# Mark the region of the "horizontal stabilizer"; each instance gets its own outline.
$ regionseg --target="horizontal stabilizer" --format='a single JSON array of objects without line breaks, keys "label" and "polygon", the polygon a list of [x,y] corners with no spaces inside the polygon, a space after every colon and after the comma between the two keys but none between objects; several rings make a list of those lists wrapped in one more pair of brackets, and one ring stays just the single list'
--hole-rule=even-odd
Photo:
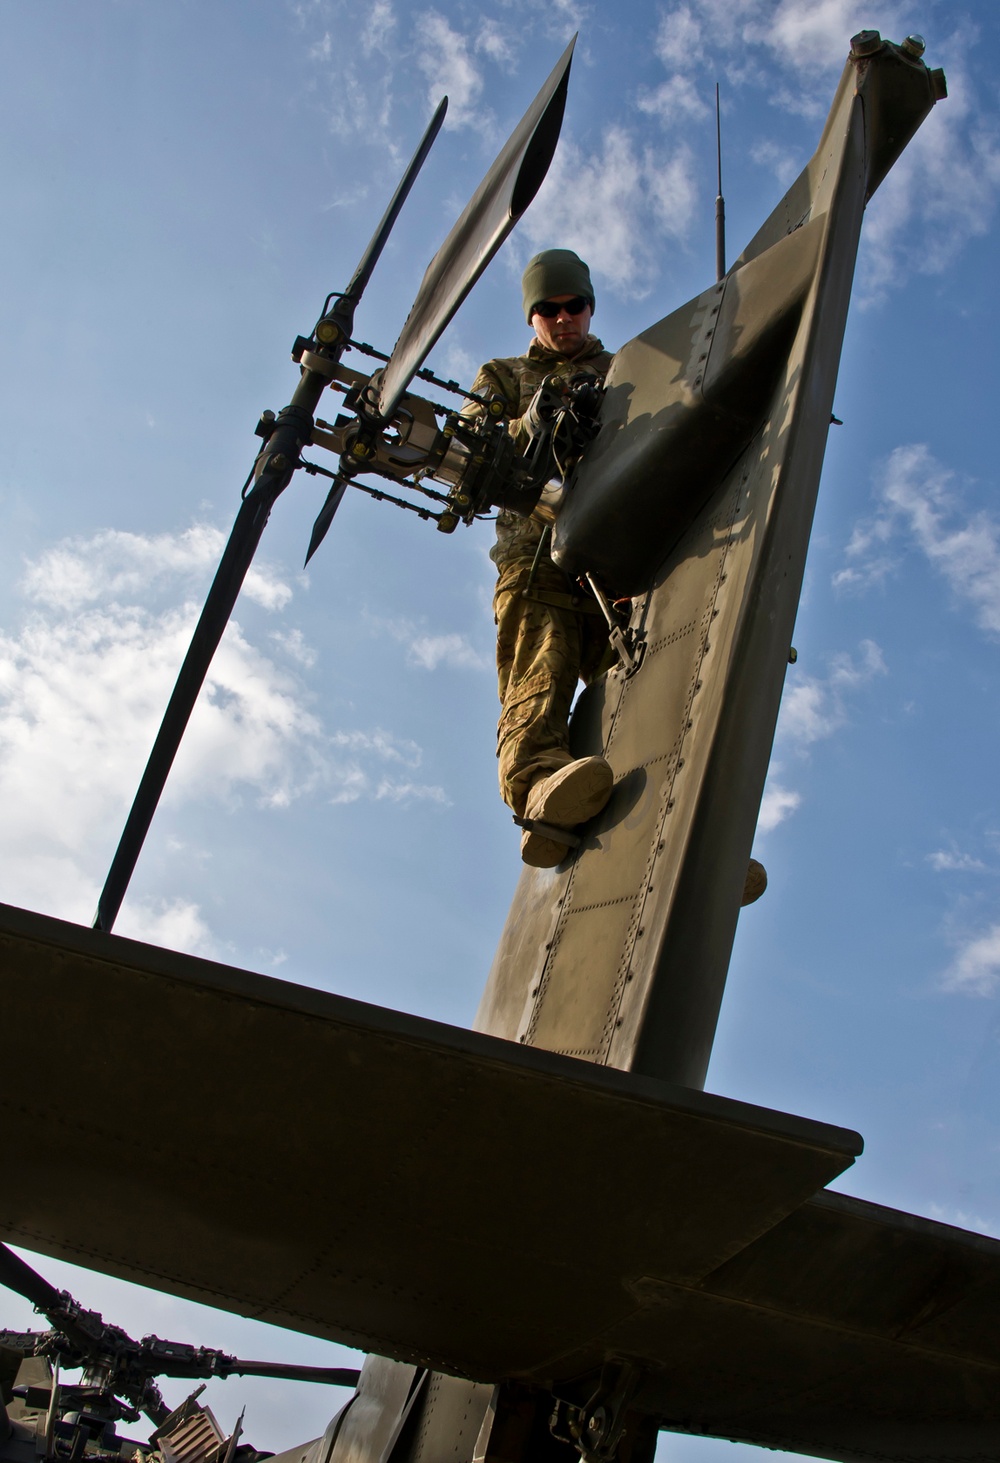
[{"label": "horizontal stabilizer", "polygon": [[484,1379],[543,1372],[557,1356],[600,1357],[602,1332],[635,1310],[634,1287],[649,1275],[693,1285],[778,1222],[852,1162],[862,1143],[851,1132],[588,1064],[0,906],[0,989],[7,1030],[34,1034],[7,1051],[2,1107],[8,1159],[0,1201],[0,1238],[139,1282],[288,1327]]},{"label": "horizontal stabilizer", "polygon": [[667,1428],[736,1438],[835,1459],[959,1463],[1000,1455],[1000,1242],[819,1190],[861,1151],[856,1133],[440,1024],[0,906],[0,990],[7,1032],[2,1107],[7,1160],[0,1200],[0,1239],[194,1299],[390,1356],[485,1380],[518,1379],[550,1386],[626,1355],[646,1373],[636,1404]]}]

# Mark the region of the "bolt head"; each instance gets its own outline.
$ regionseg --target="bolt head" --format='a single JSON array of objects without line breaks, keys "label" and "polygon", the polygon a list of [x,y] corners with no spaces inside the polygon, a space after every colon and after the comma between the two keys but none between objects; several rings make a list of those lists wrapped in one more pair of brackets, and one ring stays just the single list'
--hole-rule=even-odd
[{"label": "bolt head", "polygon": [[855,59],[866,58],[877,53],[884,46],[879,30],[862,30],[851,38],[851,56]]},{"label": "bolt head", "polygon": [[603,1435],[606,1425],[607,1415],[604,1407],[599,1407],[587,1418],[586,1429],[591,1438],[597,1439]]},{"label": "bolt head", "polygon": [[918,59],[923,56],[926,46],[926,42],[923,36],[915,33],[906,37],[901,45],[901,49],[905,54]]}]

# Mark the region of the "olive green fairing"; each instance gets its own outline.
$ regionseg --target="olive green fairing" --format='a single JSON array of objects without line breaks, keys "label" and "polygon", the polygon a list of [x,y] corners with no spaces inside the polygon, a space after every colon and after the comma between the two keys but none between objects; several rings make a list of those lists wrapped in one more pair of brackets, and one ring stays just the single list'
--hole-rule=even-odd
[{"label": "olive green fairing", "polygon": [[618,351],[608,375],[599,436],[585,457],[554,529],[553,557],[569,573],[597,572],[618,595],[644,593],[664,558],[755,436],[785,367],[823,239],[823,220],[814,220],[641,335]]},{"label": "olive green fairing", "polygon": [[[477,1027],[523,1042],[700,1087],[705,1079],[780,701],[828,428],[872,156],[884,158],[896,111],[908,127],[934,103],[927,71],[887,50],[870,62],[846,67],[818,152],[725,280],[624,348],[611,372],[609,443],[589,459],[557,528],[558,553],[575,568],[614,545],[599,561],[611,584],[642,588],[631,622],[645,644],[644,660],[631,678],[618,669],[582,696],[571,727],[575,752],[603,752],[616,770],[616,791],[606,811],[587,828],[581,848],[559,870],[523,872],[477,1019]],[[676,532],[693,495],[698,451],[705,448],[709,496],[678,542]],[[770,381],[770,397],[755,419],[740,421],[741,407],[760,399],[761,377]],[[682,466],[680,496],[674,495],[673,450]],[[712,427],[722,422],[724,446],[711,449]],[[651,570],[656,538],[670,553]],[[865,125],[874,116],[882,131],[874,137]]]}]

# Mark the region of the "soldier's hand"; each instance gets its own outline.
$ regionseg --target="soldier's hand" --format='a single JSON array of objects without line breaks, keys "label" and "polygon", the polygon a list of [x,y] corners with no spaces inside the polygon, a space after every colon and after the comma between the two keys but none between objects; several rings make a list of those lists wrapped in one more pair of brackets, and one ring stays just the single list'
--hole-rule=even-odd
[{"label": "soldier's hand", "polygon": [[539,387],[524,414],[522,421],[532,436],[537,436],[563,406],[564,402],[561,391],[552,385],[549,378]]}]

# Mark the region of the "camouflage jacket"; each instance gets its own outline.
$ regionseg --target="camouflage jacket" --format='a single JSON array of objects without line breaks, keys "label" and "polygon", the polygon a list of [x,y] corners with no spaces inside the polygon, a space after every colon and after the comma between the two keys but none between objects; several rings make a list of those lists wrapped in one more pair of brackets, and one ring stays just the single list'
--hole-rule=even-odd
[{"label": "camouflage jacket", "polygon": [[[505,403],[511,435],[522,449],[527,445],[530,434],[522,419],[537,389],[548,376],[573,375],[584,370],[604,379],[613,358],[596,337],[590,335],[579,353],[570,358],[544,347],[535,338],[525,354],[519,357],[494,359],[481,366],[473,384],[473,392],[489,398],[498,397]],[[509,512],[501,512],[497,519],[497,542],[489,553],[498,567],[518,558],[533,558],[543,527],[538,520],[524,518]],[[481,409],[473,404],[465,412],[476,415]]]}]

